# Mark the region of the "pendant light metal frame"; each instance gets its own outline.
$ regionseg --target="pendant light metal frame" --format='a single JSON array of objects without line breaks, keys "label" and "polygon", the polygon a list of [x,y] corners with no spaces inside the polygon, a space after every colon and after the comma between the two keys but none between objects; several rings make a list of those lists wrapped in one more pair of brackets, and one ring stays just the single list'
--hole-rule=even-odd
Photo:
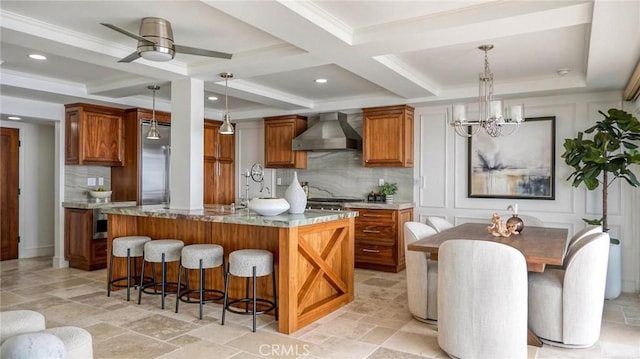
[{"label": "pendant light metal frame", "polygon": [[223,116],[223,123],[219,129],[219,133],[225,135],[234,135],[234,128],[230,121],[230,117],[228,107],[228,97],[227,93],[228,85],[228,79],[233,78],[233,74],[228,72],[220,73],[220,77],[225,78],[225,112]]},{"label": "pendant light metal frame", "polygon": [[158,130],[158,125],[155,114],[155,97],[156,91],[160,89],[160,86],[156,85],[151,85],[147,87],[149,88],[148,89],[152,90],[153,94],[152,107],[152,117],[150,121],[150,127],[148,132],[147,133],[146,138],[156,140],[154,139],[159,139],[161,138],[160,134]]},{"label": "pendant light metal frame", "polygon": [[[455,133],[463,137],[470,137],[474,135],[482,128],[492,137],[507,136],[516,132],[522,122],[524,122],[524,105],[514,105],[503,110],[503,105],[502,100],[496,100],[493,93],[494,87],[493,74],[490,69],[488,58],[488,51],[493,49],[493,45],[488,44],[479,46],[478,49],[484,52],[484,69],[479,75],[479,95],[478,99],[479,109],[479,118],[475,121],[471,121],[467,119],[467,112],[465,104],[454,104],[452,108],[452,117],[449,125],[455,128]],[[449,110],[446,111],[447,122],[449,122]],[[506,127],[511,127],[509,131],[505,131]]]}]

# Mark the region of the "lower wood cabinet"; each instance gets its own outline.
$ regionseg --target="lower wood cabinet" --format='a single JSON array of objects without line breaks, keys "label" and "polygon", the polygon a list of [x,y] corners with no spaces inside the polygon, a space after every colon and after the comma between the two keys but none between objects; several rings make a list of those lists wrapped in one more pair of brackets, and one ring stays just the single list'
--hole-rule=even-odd
[{"label": "lower wood cabinet", "polygon": [[355,267],[360,268],[392,272],[398,272],[405,268],[404,242],[403,229],[405,222],[413,220],[413,209],[394,210],[376,209],[367,209],[353,208],[349,210],[359,211],[359,216],[355,220]]},{"label": "lower wood cabinet", "polygon": [[107,247],[106,238],[98,239],[93,239],[93,210],[89,209],[75,209],[67,208],[65,211],[65,235],[64,239],[65,243],[65,258],[69,263],[69,267],[87,270],[94,270],[106,267],[107,251]]}]

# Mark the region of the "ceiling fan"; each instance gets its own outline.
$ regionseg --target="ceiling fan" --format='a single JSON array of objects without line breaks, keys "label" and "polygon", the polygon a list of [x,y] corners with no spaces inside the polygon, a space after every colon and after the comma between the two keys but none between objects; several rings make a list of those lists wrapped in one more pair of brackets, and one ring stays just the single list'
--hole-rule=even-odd
[{"label": "ceiling fan", "polygon": [[112,24],[102,23],[100,24],[137,40],[138,40],[137,50],[117,62],[131,62],[141,57],[153,61],[168,61],[174,58],[175,53],[179,53],[196,55],[227,59],[231,59],[232,54],[179,45],[174,43],[173,38],[173,34],[170,22],[165,19],[154,17],[146,17],[141,20],[139,35],[130,32]]}]

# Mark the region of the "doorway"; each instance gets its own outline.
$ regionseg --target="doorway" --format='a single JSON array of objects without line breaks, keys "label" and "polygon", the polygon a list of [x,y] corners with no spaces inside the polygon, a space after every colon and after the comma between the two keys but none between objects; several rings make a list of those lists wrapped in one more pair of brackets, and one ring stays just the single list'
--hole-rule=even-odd
[{"label": "doorway", "polygon": [[19,222],[19,129],[2,127],[0,134],[0,260],[18,259],[18,254],[19,232],[18,226]]}]

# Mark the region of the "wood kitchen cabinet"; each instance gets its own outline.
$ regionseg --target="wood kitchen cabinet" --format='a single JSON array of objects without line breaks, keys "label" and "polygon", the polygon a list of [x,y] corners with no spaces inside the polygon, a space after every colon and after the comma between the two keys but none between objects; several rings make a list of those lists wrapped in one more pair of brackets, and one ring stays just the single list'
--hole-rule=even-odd
[{"label": "wood kitchen cabinet", "polygon": [[293,168],[302,169],[307,167],[307,155],[306,151],[292,151],[292,140],[306,130],[307,126],[307,117],[296,115],[286,115],[288,116],[269,117],[264,119],[265,126],[264,131],[264,141],[265,147],[264,151],[265,165],[266,168]]},{"label": "wood kitchen cabinet", "polygon": [[[111,167],[111,177],[112,201],[138,201],[140,189],[140,172],[139,167],[140,149],[140,119],[152,119],[152,110],[137,108],[134,108],[125,110],[123,116],[125,139],[124,145],[125,151],[123,167]],[[161,123],[171,123],[171,115],[169,112],[155,111],[156,120]]]},{"label": "wood kitchen cabinet", "polygon": [[350,210],[358,211],[359,215],[355,220],[355,267],[360,268],[391,272],[398,272],[405,268],[404,237],[404,223],[413,220],[413,208],[398,210],[374,209],[367,209],[355,208]]},{"label": "wood kitchen cabinet", "polygon": [[363,150],[362,163],[363,167],[413,167],[414,158],[413,151],[413,132],[414,108],[407,105],[396,106],[369,108],[363,109]]},{"label": "wood kitchen cabinet", "polygon": [[76,103],[65,105],[65,165],[89,165],[120,166],[124,165],[124,134],[123,109],[87,104]]},{"label": "wood kitchen cabinet", "polygon": [[204,186],[203,191],[205,204],[229,204],[235,201],[235,135],[224,135],[219,133],[219,129],[222,124],[220,121],[205,120],[204,127]]},{"label": "wood kitchen cabinet", "polygon": [[107,251],[107,247],[106,238],[98,239],[93,239],[93,210],[83,209],[75,209],[67,208],[65,211],[64,234],[65,258],[69,263],[69,267],[87,270],[94,270],[106,267]]}]

